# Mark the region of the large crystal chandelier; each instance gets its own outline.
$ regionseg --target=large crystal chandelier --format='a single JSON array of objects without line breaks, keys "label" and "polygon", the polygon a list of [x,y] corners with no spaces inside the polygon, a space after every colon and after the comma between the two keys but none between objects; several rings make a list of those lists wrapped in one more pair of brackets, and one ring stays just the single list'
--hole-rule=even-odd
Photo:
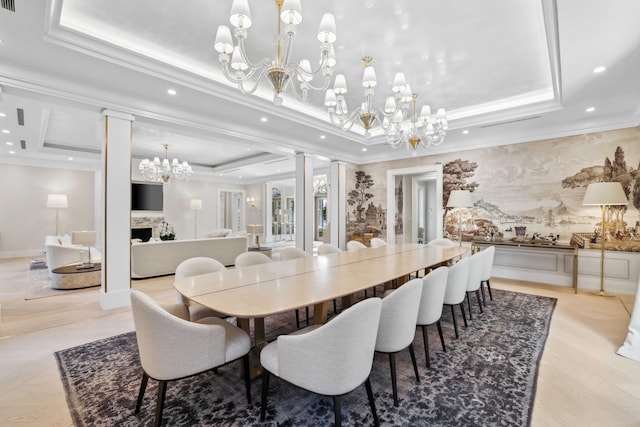
[{"label": "large crystal chandelier", "polygon": [[440,107],[435,115],[431,114],[431,110],[429,105],[422,106],[419,117],[417,113],[417,102],[418,94],[412,92],[410,85],[406,83],[404,74],[400,72],[395,75],[392,86],[393,96],[387,97],[384,108],[374,107],[373,102],[374,88],[377,84],[375,71],[372,65],[372,58],[368,56],[363,58],[364,68],[362,84],[365,89],[365,98],[360,107],[349,114],[345,97],[347,86],[345,77],[341,74],[336,75],[333,89],[327,89],[325,97],[325,105],[328,109],[331,121],[335,125],[349,131],[358,120],[364,129],[366,138],[371,135],[371,130],[378,123],[386,137],[386,141],[394,148],[402,146],[415,151],[419,146],[427,147],[431,145],[438,145],[443,142],[448,126],[445,109]]},{"label": "large crystal chandelier", "polygon": [[139,166],[139,171],[143,178],[148,181],[161,182],[166,183],[171,179],[178,181],[182,181],[188,179],[193,173],[191,166],[185,161],[179,163],[177,158],[174,158],[170,164],[168,158],[168,144],[163,144],[165,151],[165,157],[162,161],[156,156],[153,161],[146,159],[142,160]]},{"label": "large crystal chandelier", "polygon": [[[234,45],[229,27],[222,25],[218,27],[214,48],[220,53],[218,58],[222,66],[223,73],[227,79],[236,84],[242,93],[249,94],[254,93],[265,75],[271,83],[274,91],[274,104],[281,105],[283,101],[283,93],[290,85],[297,99],[305,102],[309,89],[322,91],[328,88],[332,74],[332,68],[335,64],[333,45],[336,39],[335,20],[334,16],[328,13],[323,15],[317,37],[320,42],[320,59],[317,67],[313,69],[310,60],[304,59],[297,63],[291,61],[292,40],[295,34],[295,27],[302,22],[302,18],[300,0],[276,0],[278,15],[276,50],[275,57],[263,59],[256,63],[249,61],[245,48],[245,41],[248,35],[248,29],[252,24],[248,0],[234,0],[231,8],[230,21],[234,28],[233,34],[236,40],[236,45]],[[325,79],[321,86],[313,86],[311,82],[314,76],[321,72]],[[299,83],[299,88],[290,82],[295,75]],[[283,36],[281,32],[281,22],[285,27]],[[247,87],[248,81],[253,81],[253,86]]]}]

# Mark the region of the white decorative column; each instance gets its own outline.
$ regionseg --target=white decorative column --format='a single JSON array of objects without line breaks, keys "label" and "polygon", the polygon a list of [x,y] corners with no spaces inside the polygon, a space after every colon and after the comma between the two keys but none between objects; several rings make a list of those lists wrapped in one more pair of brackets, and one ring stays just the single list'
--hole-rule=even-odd
[{"label": "white decorative column", "polygon": [[346,163],[339,161],[333,161],[330,166],[329,191],[329,219],[330,243],[342,249],[346,250],[346,192]]},{"label": "white decorative column", "polygon": [[105,140],[102,152],[103,162],[103,188],[104,228],[103,232],[104,240],[102,250],[102,284],[100,296],[100,305],[102,309],[113,309],[130,305],[130,291],[131,285],[130,270],[131,246],[130,239],[131,217],[131,163],[133,115],[111,110],[104,110],[105,122]]},{"label": "white decorative column", "polygon": [[305,250],[308,254],[313,254],[314,224],[314,215],[313,172],[313,161],[312,157],[304,153],[296,153],[296,190],[295,213],[296,222],[295,225],[296,247]]}]

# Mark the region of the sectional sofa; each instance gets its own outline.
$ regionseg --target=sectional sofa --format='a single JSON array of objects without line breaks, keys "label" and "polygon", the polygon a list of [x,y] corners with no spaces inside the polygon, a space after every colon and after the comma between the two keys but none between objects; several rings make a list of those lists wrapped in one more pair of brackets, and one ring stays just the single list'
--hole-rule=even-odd
[{"label": "sectional sofa", "polygon": [[140,243],[132,241],[131,252],[131,277],[135,279],[174,274],[177,266],[186,259],[194,257],[208,257],[216,259],[225,265],[234,265],[236,256],[248,250],[248,240],[246,236],[233,236],[231,237],[222,237],[184,240],[153,241]]}]

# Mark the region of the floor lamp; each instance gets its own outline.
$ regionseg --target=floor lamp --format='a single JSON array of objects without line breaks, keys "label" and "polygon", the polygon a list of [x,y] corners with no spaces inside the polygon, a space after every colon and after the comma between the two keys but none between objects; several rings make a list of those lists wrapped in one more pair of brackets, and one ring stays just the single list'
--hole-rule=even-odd
[{"label": "floor lamp", "polygon": [[606,221],[606,215],[608,207],[612,205],[628,205],[628,200],[620,182],[601,182],[599,183],[591,183],[587,188],[583,201],[583,205],[588,206],[600,206],[602,214],[602,225],[600,238],[601,242],[600,282],[600,290],[593,293],[600,296],[613,296],[604,290],[604,274],[605,246],[607,226]]},{"label": "floor lamp", "polygon": [[465,208],[473,206],[470,192],[467,190],[454,190],[450,193],[447,205],[448,208],[458,208],[458,217],[459,239],[459,244],[461,247],[462,239],[462,230],[461,213],[460,208]]},{"label": "floor lamp", "polygon": [[67,194],[48,194],[47,203],[47,207],[56,209],[56,236],[60,234],[58,232],[59,228],[59,209],[68,207]]},{"label": "floor lamp", "polygon": [[197,211],[202,209],[202,200],[198,199],[191,199],[190,202],[190,209],[194,210],[194,239],[198,238],[197,237]]}]

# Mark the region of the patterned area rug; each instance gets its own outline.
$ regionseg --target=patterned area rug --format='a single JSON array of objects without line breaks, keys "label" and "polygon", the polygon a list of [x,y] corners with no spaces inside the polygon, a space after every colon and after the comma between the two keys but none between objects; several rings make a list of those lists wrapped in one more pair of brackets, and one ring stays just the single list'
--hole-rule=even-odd
[{"label": "patterned area rug", "polygon": [[[417,331],[414,343],[421,381],[416,383],[408,352],[401,352],[396,356],[400,405],[393,407],[388,358],[387,354],[376,354],[371,379],[381,425],[484,426],[529,426],[534,401],[538,368],[556,301],[552,298],[494,290],[494,301],[489,302],[483,314],[479,314],[474,306],[474,319],[467,328],[461,327],[460,339],[455,339],[448,309],[444,309],[443,320],[447,352],[442,352],[435,327],[429,327],[431,368],[426,370],[421,331]],[[219,369],[217,375],[212,372],[169,383],[163,419],[164,425],[181,426],[207,425],[226,426],[266,425],[301,426],[331,425],[333,421],[332,399],[306,392],[272,376],[270,387],[267,422],[259,423],[261,380],[253,380],[253,404],[247,405],[238,362]],[[153,379],[149,383],[141,412],[135,417],[133,411],[142,374],[134,331],[55,353],[73,420],[76,426],[127,426],[150,425],[153,421],[157,386]],[[344,425],[372,425],[372,418],[363,386],[344,397],[342,411]],[[293,312],[267,319],[266,329],[269,339],[296,328]],[[259,349],[252,354],[252,362],[257,363]]]}]

